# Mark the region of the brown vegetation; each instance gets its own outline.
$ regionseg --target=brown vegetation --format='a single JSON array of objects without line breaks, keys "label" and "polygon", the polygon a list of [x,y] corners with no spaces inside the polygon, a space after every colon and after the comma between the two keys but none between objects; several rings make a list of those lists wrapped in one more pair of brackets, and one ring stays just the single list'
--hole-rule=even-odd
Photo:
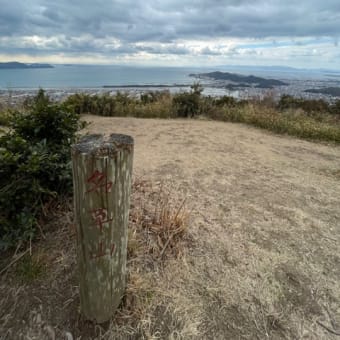
[{"label": "brown vegetation", "polygon": [[[53,339],[71,337],[85,339],[264,339],[336,339],[340,321],[340,281],[339,178],[340,151],[337,146],[312,143],[289,137],[276,136],[244,125],[200,120],[162,120],[85,116],[90,123],[86,131],[106,133],[118,132],[132,135],[135,140],[135,181],[130,222],[129,259],[129,277],[126,295],[114,319],[106,325],[96,325],[83,321],[79,315],[78,283],[76,273],[74,239],[72,224],[71,201],[68,208],[54,206],[55,220],[42,229],[41,240],[19,258],[20,254],[9,254],[1,260],[0,297],[0,334],[8,338]],[[270,119],[273,109],[268,105],[265,117]],[[256,103],[248,104],[256,110]]]},{"label": "brown vegetation", "polygon": [[[50,339],[54,336],[58,339],[65,338],[68,332],[76,338],[88,339],[103,338],[126,339],[130,337],[144,338],[156,331],[157,326],[150,319],[151,315],[158,308],[163,308],[165,314],[167,308],[156,282],[162,279],[162,272],[167,263],[182,256],[190,244],[190,239],[187,233],[188,215],[183,200],[174,199],[170,188],[160,183],[154,184],[138,178],[133,185],[128,247],[128,283],[126,293],[113,321],[105,325],[98,325],[82,320],[78,310],[79,300],[76,268],[74,228],[71,221],[73,216],[71,201],[60,208],[53,221],[47,227],[39,242],[23,253],[2,259],[2,276],[0,282],[0,304],[1,308],[0,319],[0,333],[7,339]],[[161,307],[157,305],[162,301]]]},{"label": "brown vegetation", "polygon": [[237,100],[232,97],[226,96],[215,98],[201,95],[203,88],[198,84],[194,84],[190,92],[184,92],[172,95],[168,92],[152,92],[144,94],[139,98],[134,98],[126,94],[119,93],[114,96],[107,95],[97,96],[91,96],[84,94],[77,94],[69,97],[64,104],[68,109],[79,114],[88,113],[103,116],[126,116],[144,118],[180,118],[202,116],[210,119],[223,121],[243,123],[281,134],[286,134],[305,139],[340,143],[340,101],[330,104],[322,100],[309,100],[287,96],[282,96],[279,102],[275,102],[273,96],[269,93],[263,99]]}]

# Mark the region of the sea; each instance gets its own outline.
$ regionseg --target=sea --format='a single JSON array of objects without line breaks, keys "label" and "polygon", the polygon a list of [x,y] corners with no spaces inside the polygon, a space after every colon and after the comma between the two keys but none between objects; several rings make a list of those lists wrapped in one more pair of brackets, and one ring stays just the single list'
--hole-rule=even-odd
[{"label": "sea", "polygon": [[[155,90],[168,86],[171,91],[179,91],[187,88],[194,83],[196,79],[188,75],[192,74],[216,71],[221,71],[272,78],[283,80],[292,80],[297,79],[302,80],[331,81],[340,80],[340,71],[328,70],[305,70],[286,67],[236,66],[174,67],[150,67],[106,65],[53,65],[53,68],[30,69],[0,69],[0,91],[3,92],[7,90],[24,92],[42,88],[49,90],[64,90],[70,92],[74,89],[111,89],[138,90],[148,88]],[[214,83],[206,80],[200,81],[204,87],[204,94],[213,95],[223,95],[228,93],[227,89],[217,87]]]},{"label": "sea", "polygon": [[155,67],[106,66],[90,65],[54,65],[54,68],[29,69],[6,69],[0,70],[0,86],[2,89],[7,88],[17,89],[32,88],[95,88],[106,86],[147,85],[158,85],[191,84],[194,80],[188,75],[198,70],[194,69]]}]

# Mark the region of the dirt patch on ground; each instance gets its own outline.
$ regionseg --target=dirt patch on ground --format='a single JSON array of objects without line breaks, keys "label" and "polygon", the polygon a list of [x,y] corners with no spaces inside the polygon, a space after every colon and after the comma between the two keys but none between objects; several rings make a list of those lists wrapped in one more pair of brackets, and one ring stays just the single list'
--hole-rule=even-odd
[{"label": "dirt patch on ground", "polygon": [[[253,128],[237,124],[191,120],[148,120],[128,118],[110,118],[87,116],[86,120],[92,122],[86,130],[97,133],[127,133],[135,138],[134,176],[153,183],[162,182],[181,198],[185,197],[190,211],[190,247],[176,259],[171,260],[160,270],[151,269],[140,277],[130,279],[140,280],[135,298],[142,296],[141,304],[147,305],[147,311],[134,323],[130,323],[118,313],[116,319],[105,328],[92,328],[91,338],[115,339],[119,338],[174,339],[337,339],[336,335],[325,328],[338,331],[340,316],[339,258],[340,248],[340,183],[338,174],[340,170],[340,147],[313,143],[293,138],[278,136]],[[41,302],[39,290],[32,294],[34,282],[23,287],[1,280],[1,295],[8,294],[6,309],[21,294],[17,289],[27,290],[32,297],[31,316],[27,317],[17,309],[11,311],[12,318],[18,319],[17,329],[24,330],[21,319],[44,323],[44,336],[48,338],[48,326],[62,334],[67,331],[76,336],[80,336],[78,311],[77,288],[73,260],[61,254],[55,260],[60,271],[55,281],[51,280],[45,287],[51,297]],[[52,287],[64,276],[68,281],[68,287],[62,297]],[[2,324],[10,323],[4,312],[0,319]],[[36,319],[39,313],[47,319]],[[47,313],[55,308],[54,316]],[[67,311],[63,313],[60,300]],[[40,338],[32,333],[29,338]]]}]

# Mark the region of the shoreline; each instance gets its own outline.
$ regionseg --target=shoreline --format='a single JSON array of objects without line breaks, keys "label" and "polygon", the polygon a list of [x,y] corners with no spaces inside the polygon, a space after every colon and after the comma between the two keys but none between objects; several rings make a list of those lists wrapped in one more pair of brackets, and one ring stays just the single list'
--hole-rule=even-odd
[{"label": "shoreline", "polygon": [[[48,95],[55,101],[61,101],[71,95],[78,93],[83,93],[91,95],[100,95],[105,94],[114,95],[120,92],[127,93],[132,96],[139,96],[143,93],[168,91],[172,94],[190,91],[191,84],[138,84],[106,85],[87,87],[76,86],[78,87],[14,87],[0,88],[0,101],[5,101],[12,105],[18,104],[24,98],[34,96],[40,88],[43,88]],[[283,95],[289,95],[299,98],[316,100],[321,99],[331,103],[340,100],[340,97],[333,96],[319,93],[305,92],[309,88],[321,88],[325,85],[324,82],[316,83],[317,82],[291,81],[289,85],[270,88],[247,87],[235,86],[231,89],[226,82],[206,80],[200,83],[204,87],[203,95],[214,97],[228,96],[243,100],[247,100],[255,98],[262,99],[267,96],[273,97],[274,99],[278,99]]]},{"label": "shoreline", "polygon": [[[124,85],[120,86],[116,85],[106,85],[99,87],[65,87],[43,88],[46,93],[54,100],[61,101],[71,95],[78,93],[82,93],[92,95],[100,95],[105,94],[114,95],[118,93],[118,92],[127,93],[132,96],[138,96],[144,93],[168,91],[172,94],[183,92],[189,92],[191,84],[182,84],[178,85],[174,84],[175,85]],[[10,103],[14,105],[27,97],[33,97],[38,92],[40,88],[8,88],[6,89],[0,88],[0,101],[10,101]],[[216,87],[204,85],[203,95],[217,97],[225,95],[237,97],[238,99],[238,90],[234,94],[222,87]]]}]

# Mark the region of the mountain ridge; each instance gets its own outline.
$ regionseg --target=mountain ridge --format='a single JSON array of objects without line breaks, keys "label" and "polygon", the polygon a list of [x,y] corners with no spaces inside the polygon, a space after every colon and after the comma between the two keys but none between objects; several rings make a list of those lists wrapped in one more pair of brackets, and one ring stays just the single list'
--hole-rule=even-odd
[{"label": "mountain ridge", "polygon": [[263,88],[271,88],[274,86],[283,86],[288,84],[282,81],[275,79],[269,79],[256,76],[252,75],[247,76],[235,73],[216,71],[212,72],[192,74],[189,74],[189,76],[201,79],[210,79],[218,81],[229,81],[235,83],[243,83],[252,85]]}]

